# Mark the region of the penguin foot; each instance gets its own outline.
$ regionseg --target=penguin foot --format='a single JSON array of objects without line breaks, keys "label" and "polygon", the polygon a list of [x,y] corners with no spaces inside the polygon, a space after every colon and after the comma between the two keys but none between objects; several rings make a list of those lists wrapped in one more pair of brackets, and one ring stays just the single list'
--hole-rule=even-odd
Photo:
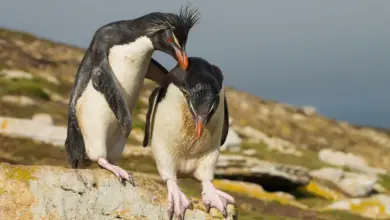
[{"label": "penguin foot", "polygon": [[135,186],[134,180],[133,179],[132,174],[131,174],[125,170],[118,166],[116,166],[110,163],[104,158],[99,158],[97,162],[101,167],[110,171],[116,175],[119,179],[120,181],[125,180],[126,180],[131,184],[134,186]]},{"label": "penguin foot", "polygon": [[227,213],[226,208],[228,204],[235,204],[235,200],[233,197],[226,193],[215,188],[211,182],[212,181],[203,181],[202,184],[203,191],[202,192],[202,200],[207,210],[207,212],[209,212],[211,207],[218,209],[226,219]]},{"label": "penguin foot", "polygon": [[174,219],[173,218],[174,213],[179,220],[184,220],[185,213],[187,209],[193,209],[192,203],[190,202],[186,196],[181,190],[177,184],[177,182],[173,180],[168,180],[167,182],[168,194],[168,214],[169,220],[170,220]]}]

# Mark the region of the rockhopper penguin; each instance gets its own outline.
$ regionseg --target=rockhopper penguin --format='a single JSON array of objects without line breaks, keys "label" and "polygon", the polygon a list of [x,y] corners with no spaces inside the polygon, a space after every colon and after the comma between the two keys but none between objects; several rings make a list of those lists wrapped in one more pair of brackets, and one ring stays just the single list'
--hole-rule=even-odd
[{"label": "rockhopper penguin", "polygon": [[215,188],[211,181],[214,177],[214,173],[221,146],[225,142],[228,132],[229,121],[228,108],[224,92],[222,71],[202,58],[190,57],[187,72],[177,67],[167,74],[164,82],[152,92],[149,98],[149,106],[146,118],[145,136],[143,146],[151,146],[160,176],[167,183],[169,207],[168,211],[169,219],[173,218],[173,212],[180,219],[184,218],[186,209],[191,209],[192,205],[176,183],[177,179],[183,177],[192,177],[202,182],[202,199],[208,210],[212,207],[219,209],[223,215],[227,215],[226,208],[228,203],[235,204],[233,197]]},{"label": "rockhopper penguin", "polygon": [[188,65],[188,60],[185,49],[188,36],[190,29],[198,22],[199,16],[198,10],[194,8],[183,7],[178,15],[169,13],[154,12],[132,20],[123,20],[106,24],[96,31],[78,69],[70,99],[68,114],[68,120],[67,137],[65,143],[70,165],[74,168],[83,168],[92,161],[98,162],[99,166],[112,172],[120,178],[132,181],[131,175],[123,169],[113,164],[119,157],[124,147],[132,126],[132,119],[131,115],[137,99],[145,77],[159,83],[168,71],[152,58],[153,51],[157,50],[167,53],[177,60],[181,68],[186,69]]}]

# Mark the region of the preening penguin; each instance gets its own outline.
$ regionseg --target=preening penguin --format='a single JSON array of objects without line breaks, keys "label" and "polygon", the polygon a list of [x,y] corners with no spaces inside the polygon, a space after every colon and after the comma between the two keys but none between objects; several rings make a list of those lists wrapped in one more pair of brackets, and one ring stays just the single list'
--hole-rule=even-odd
[{"label": "preening penguin", "polygon": [[131,115],[145,77],[159,83],[168,71],[151,57],[155,50],[163,51],[176,59],[182,69],[186,69],[188,65],[188,60],[185,49],[188,36],[190,29],[198,22],[199,14],[197,10],[184,7],[178,14],[154,12],[132,20],[125,20],[109,23],[103,26],[96,31],[78,69],[70,99],[68,114],[68,121],[67,136],[65,144],[68,155],[68,161],[73,168],[83,168],[86,161],[95,161],[103,168],[109,170],[122,179],[131,180],[131,175],[118,166],[113,165],[114,161],[118,159],[124,147],[132,126],[132,119]]},{"label": "preening penguin", "polygon": [[155,158],[159,174],[166,183],[168,188],[169,218],[172,219],[174,213],[183,220],[186,209],[191,208],[192,205],[176,183],[178,177],[192,177],[202,182],[202,200],[207,208],[214,207],[220,210],[222,214],[226,216],[226,207],[228,203],[236,203],[233,197],[215,188],[211,182],[214,177],[215,166],[219,155],[220,147],[225,142],[228,132],[229,121],[228,108],[224,92],[222,72],[218,67],[209,63],[205,59],[192,57],[189,61],[187,72],[177,67],[167,74],[165,82],[155,89],[150,96],[145,130],[144,147],[150,144]]}]

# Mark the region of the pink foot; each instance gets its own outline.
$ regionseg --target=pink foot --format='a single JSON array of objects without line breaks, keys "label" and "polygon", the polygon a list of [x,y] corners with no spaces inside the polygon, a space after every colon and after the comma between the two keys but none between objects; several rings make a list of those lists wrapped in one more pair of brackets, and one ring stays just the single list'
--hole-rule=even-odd
[{"label": "pink foot", "polygon": [[133,186],[135,185],[133,180],[132,175],[125,170],[118,166],[116,166],[110,163],[104,158],[99,158],[97,162],[101,167],[110,171],[116,175],[119,179],[121,181],[124,179],[131,183]]},{"label": "pink foot", "polygon": [[169,220],[173,220],[173,214],[175,214],[179,220],[183,220],[187,209],[191,209],[193,208],[192,203],[188,200],[186,196],[181,190],[177,184],[176,181],[172,180],[168,180],[167,182],[168,194],[168,214]]},{"label": "pink foot", "polygon": [[203,191],[202,192],[202,199],[205,206],[207,210],[208,213],[211,207],[213,207],[219,210],[225,218],[227,217],[227,213],[226,208],[228,204],[235,204],[235,199],[231,196],[226,193],[219,190],[215,188],[211,182],[212,181],[203,181],[202,184]]}]

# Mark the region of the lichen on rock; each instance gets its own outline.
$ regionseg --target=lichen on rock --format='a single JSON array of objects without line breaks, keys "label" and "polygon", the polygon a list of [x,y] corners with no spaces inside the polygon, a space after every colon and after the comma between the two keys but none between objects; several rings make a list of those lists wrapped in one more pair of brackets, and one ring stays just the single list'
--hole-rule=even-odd
[{"label": "lichen on rock", "polygon": [[[16,166],[3,163],[0,167],[0,187],[1,191],[0,200],[0,219],[139,219],[167,219],[167,201],[166,197],[167,193],[165,187],[154,180],[149,179],[141,174],[134,174],[136,186],[126,183],[122,183],[110,173],[102,169],[88,170],[82,169],[78,170],[47,166]],[[212,215],[210,215],[199,209],[195,209],[186,211],[186,219],[213,219]],[[231,219],[237,215],[231,207],[230,214]],[[213,210],[214,216],[219,217]]]}]

